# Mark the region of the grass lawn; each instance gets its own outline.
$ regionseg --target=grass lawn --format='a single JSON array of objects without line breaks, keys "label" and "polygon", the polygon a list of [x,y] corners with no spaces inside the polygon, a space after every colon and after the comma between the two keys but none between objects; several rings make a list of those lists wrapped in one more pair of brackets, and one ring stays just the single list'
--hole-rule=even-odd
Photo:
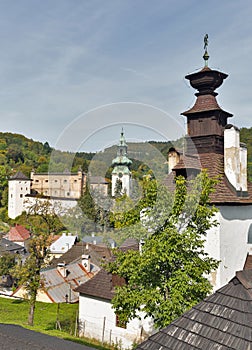
[{"label": "grass lawn", "polygon": [[[4,298],[0,297],[0,323],[15,324],[43,333],[44,333],[80,343],[100,349],[109,349],[98,345],[98,344],[87,342],[89,341],[75,336],[76,330],[76,318],[78,311],[78,304],[69,304],[63,303],[58,306],[58,304],[53,304],[38,302],[36,304],[34,322],[34,327],[28,326],[27,322],[29,309],[29,303],[23,300]],[[57,320],[62,330],[56,329],[56,322]]]}]

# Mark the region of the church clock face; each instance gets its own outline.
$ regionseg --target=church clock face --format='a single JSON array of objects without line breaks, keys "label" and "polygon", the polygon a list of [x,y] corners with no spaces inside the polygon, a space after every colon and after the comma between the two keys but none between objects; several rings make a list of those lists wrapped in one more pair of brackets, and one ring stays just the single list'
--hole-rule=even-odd
[{"label": "church clock face", "polygon": [[118,174],[119,178],[122,178],[123,176],[123,174],[121,172]]}]

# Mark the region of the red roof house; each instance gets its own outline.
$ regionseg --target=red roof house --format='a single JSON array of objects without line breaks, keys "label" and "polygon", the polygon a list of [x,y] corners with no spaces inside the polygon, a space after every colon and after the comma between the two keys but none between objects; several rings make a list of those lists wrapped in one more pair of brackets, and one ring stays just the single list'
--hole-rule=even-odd
[{"label": "red roof house", "polygon": [[25,246],[27,242],[30,238],[30,233],[24,226],[17,224],[15,224],[15,226],[11,228],[7,235],[4,237],[11,241],[23,246]]}]

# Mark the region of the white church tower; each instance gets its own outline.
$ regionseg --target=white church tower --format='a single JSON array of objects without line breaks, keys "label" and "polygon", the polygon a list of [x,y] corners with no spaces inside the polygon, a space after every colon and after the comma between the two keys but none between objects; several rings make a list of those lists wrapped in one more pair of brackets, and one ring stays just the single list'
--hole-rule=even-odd
[{"label": "white church tower", "polygon": [[117,156],[112,162],[112,165],[114,168],[112,172],[112,196],[114,197],[118,192],[118,190],[121,194],[126,193],[129,197],[130,195],[131,183],[131,173],[129,167],[131,165],[132,161],[128,158],[127,153],[127,146],[126,141],[124,135],[123,128],[122,130],[120,140],[118,145]]},{"label": "white church tower", "polygon": [[14,219],[22,213],[24,209],[24,204],[25,196],[30,193],[31,184],[31,180],[22,173],[23,172],[18,171],[16,174],[9,179],[8,201],[8,216],[12,219]]}]

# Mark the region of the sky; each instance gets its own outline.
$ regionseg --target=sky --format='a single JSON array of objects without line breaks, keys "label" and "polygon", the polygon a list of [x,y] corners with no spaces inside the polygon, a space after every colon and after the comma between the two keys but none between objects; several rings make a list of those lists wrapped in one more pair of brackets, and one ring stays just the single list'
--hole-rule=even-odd
[{"label": "sky", "polygon": [[209,37],[208,52],[210,56],[209,67],[220,70],[229,75],[218,91],[217,101],[223,109],[233,114],[229,122],[239,127],[252,127],[252,77],[251,70],[252,48],[252,2],[248,0],[201,1],[197,0],[69,0],[0,0],[0,112],[1,126],[0,131],[18,133],[37,141],[46,142],[58,149],[73,151],[99,151],[117,142],[122,128],[128,141],[173,140],[185,134],[185,120],[181,113],[191,107],[195,100],[194,91],[184,77],[189,73],[195,72],[203,67],[204,44],[203,39],[206,32]]}]

